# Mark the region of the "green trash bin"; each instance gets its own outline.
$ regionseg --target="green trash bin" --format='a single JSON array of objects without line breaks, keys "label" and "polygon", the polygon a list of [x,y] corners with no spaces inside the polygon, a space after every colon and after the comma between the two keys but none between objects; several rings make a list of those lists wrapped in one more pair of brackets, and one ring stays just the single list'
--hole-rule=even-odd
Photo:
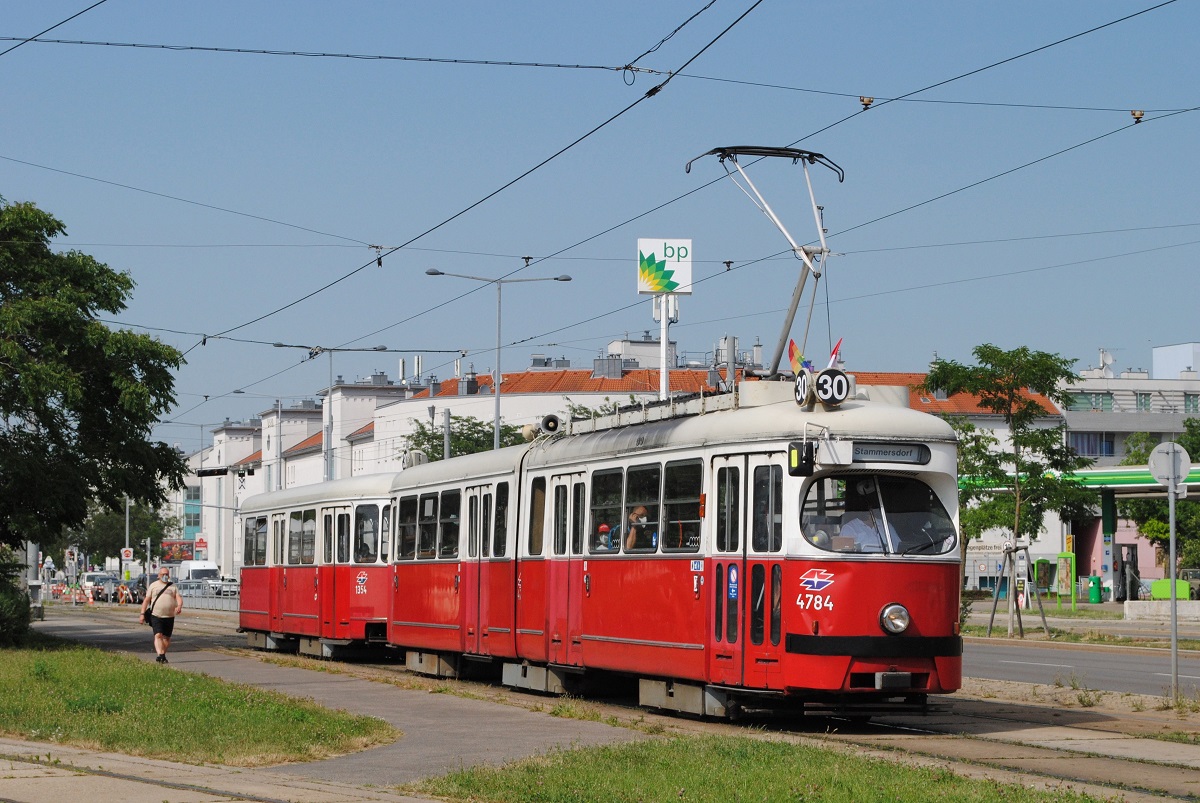
[{"label": "green trash bin", "polygon": [[1089,579],[1089,592],[1088,599],[1089,603],[1101,603],[1103,591],[1102,578],[1092,575]]}]

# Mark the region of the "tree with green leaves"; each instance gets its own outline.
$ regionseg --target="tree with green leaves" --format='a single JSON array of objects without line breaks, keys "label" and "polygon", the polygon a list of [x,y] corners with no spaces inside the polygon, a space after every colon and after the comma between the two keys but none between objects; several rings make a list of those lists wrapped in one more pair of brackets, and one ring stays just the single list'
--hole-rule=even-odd
[{"label": "tree with green leaves", "polygon": [[964,416],[945,416],[958,437],[959,505],[959,518],[961,535],[960,549],[963,559],[963,576],[965,581],[966,571],[966,550],[969,542],[980,537],[987,530],[1006,526],[1009,520],[1007,513],[998,506],[980,504],[994,495],[994,490],[1007,485],[1008,479],[999,449],[999,440],[988,430],[979,428]]},{"label": "tree with green leaves", "polygon": [[[476,453],[492,450],[494,445],[494,429],[492,423],[469,416],[452,416],[450,422],[450,451],[452,456]],[[407,450],[418,450],[426,454],[430,461],[443,459],[444,439],[444,430],[442,426],[437,426],[414,419],[409,419],[414,426],[414,432],[404,437]],[[501,448],[526,442],[520,428],[501,422],[500,441]]]},{"label": "tree with green leaves", "polygon": [[174,404],[173,371],[183,362],[180,352],[147,335],[112,329],[98,318],[122,312],[135,284],[128,274],[115,271],[80,251],[54,251],[50,240],[65,234],[64,224],[31,203],[7,203],[0,199],[0,544],[52,541],[63,529],[78,529],[89,516],[89,505],[96,501],[110,510],[123,510],[126,497],[158,508],[166,502],[168,489],[181,487],[187,468],[184,459],[167,444],[150,440],[152,426]]},{"label": "tree with green leaves", "polygon": [[[922,387],[926,392],[943,391],[949,395],[967,393],[975,397],[980,407],[1002,418],[1008,428],[1008,444],[997,450],[998,466],[984,460],[985,483],[997,482],[992,488],[980,487],[975,491],[965,516],[973,528],[1010,527],[1016,538],[1035,540],[1042,531],[1045,514],[1054,512],[1064,519],[1075,519],[1090,515],[1097,498],[1065,475],[1092,463],[1065,444],[1065,424],[1045,426],[1049,412],[1038,397],[1066,406],[1070,397],[1064,386],[1074,380],[1073,360],[1023,347],[1008,352],[988,343],[972,349],[978,365],[964,365],[951,360],[936,359]],[[961,474],[970,477],[970,462]]]},{"label": "tree with green leaves", "polygon": [[[1118,503],[1118,514],[1135,522],[1139,532],[1158,547],[1161,555],[1169,554],[1169,508],[1166,499],[1133,499]],[[1176,536],[1180,568],[1200,568],[1200,502],[1182,499],[1176,501]],[[1132,433],[1125,441],[1126,454],[1122,461],[1122,465],[1147,465],[1151,451],[1160,443],[1159,438],[1149,433]],[[1189,418],[1184,421],[1184,432],[1174,439],[1188,452],[1194,464],[1200,454],[1200,419]]]}]

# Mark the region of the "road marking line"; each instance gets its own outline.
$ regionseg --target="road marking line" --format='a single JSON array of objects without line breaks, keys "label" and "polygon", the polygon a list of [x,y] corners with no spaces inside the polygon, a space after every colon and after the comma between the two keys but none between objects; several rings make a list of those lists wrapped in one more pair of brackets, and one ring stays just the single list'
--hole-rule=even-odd
[{"label": "road marking line", "polygon": [[[1189,679],[1200,680],[1200,676],[1178,675],[1179,678],[1184,678]],[[1169,677],[1172,675],[1169,673],[1154,673],[1156,676]]]},{"label": "road marking line", "polygon": [[1074,665],[1068,665],[1044,663],[1013,661],[1002,660],[997,663],[1040,666],[1062,668],[1074,668]]}]

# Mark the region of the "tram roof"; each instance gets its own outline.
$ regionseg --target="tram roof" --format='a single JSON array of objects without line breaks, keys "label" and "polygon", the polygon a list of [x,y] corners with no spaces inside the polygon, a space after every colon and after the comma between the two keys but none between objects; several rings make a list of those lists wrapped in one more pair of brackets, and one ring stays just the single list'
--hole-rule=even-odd
[{"label": "tram roof", "polygon": [[239,510],[243,514],[299,505],[315,500],[351,500],[369,497],[383,497],[388,495],[397,472],[368,474],[313,484],[298,486],[251,496],[242,502]]},{"label": "tram roof", "polygon": [[799,440],[805,437],[805,425],[810,439],[827,432],[835,439],[931,442],[956,442],[956,434],[946,421],[921,411],[877,402],[850,400],[835,409],[806,411],[794,402],[790,383],[756,383],[764,389],[748,395],[746,403],[738,407],[602,429],[537,442],[527,464],[535,466],[663,448],[699,448],[729,444],[751,444],[757,441]]}]

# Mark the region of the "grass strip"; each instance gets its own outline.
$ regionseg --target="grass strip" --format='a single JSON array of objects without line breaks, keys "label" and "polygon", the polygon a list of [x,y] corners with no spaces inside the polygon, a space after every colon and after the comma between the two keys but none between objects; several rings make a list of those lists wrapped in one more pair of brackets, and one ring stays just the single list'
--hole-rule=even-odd
[{"label": "grass strip", "polygon": [[874,801],[963,801],[985,803],[1000,801],[1094,801],[1100,799],[1067,791],[1045,791],[958,776],[948,770],[914,767],[808,746],[738,737],[678,736],[617,745],[558,751],[501,767],[479,767],[399,787],[402,793],[474,801],[526,801],[533,803],[592,801],[681,801],[725,803],[732,801],[821,801],[859,803]]},{"label": "grass strip", "polygon": [[399,734],[383,720],[323,708],[314,702],[149,663],[126,654],[106,652],[37,635],[28,647],[4,650],[0,668],[0,700],[0,733],[8,736],[168,760],[241,766],[258,766],[326,758],[394,741]]}]

